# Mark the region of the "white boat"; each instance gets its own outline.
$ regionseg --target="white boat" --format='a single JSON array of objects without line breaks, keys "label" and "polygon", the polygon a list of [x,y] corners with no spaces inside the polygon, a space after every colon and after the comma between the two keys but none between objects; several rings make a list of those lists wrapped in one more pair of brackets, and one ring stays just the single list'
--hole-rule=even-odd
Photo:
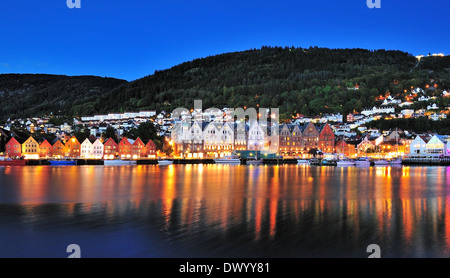
[{"label": "white boat", "polygon": [[374,163],[375,166],[380,166],[389,165],[389,161],[388,160],[380,159],[379,160],[375,160]]},{"label": "white boat", "polygon": [[341,159],[336,162],[336,164],[338,167],[355,166],[355,161],[350,159]]},{"label": "white boat", "polygon": [[309,162],[309,160],[305,159],[297,159],[297,164],[308,164]]},{"label": "white boat", "polygon": [[138,163],[134,160],[128,160],[115,159],[111,160],[104,160],[104,165],[107,166],[112,166],[129,165],[135,165]]},{"label": "white boat", "polygon": [[163,165],[161,166],[169,165],[173,164],[173,161],[169,160],[158,160],[158,165]]},{"label": "white boat", "polygon": [[263,163],[263,159],[248,159],[246,162],[247,165],[262,165]]},{"label": "white boat", "polygon": [[391,166],[392,165],[401,165],[402,163],[402,158],[397,158],[390,161]]},{"label": "white boat", "polygon": [[369,159],[365,158],[360,158],[356,160],[355,163],[356,166],[367,167],[369,167],[371,163],[370,163]]},{"label": "white boat", "polygon": [[239,158],[231,156],[226,156],[222,158],[218,158],[214,159],[215,163],[222,164],[240,164],[241,162],[241,160]]}]

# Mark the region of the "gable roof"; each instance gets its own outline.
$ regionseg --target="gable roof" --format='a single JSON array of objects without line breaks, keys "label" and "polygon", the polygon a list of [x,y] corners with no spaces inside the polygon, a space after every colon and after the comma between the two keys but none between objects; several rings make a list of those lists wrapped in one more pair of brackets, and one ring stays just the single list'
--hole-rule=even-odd
[{"label": "gable roof", "polygon": [[114,139],[110,137],[110,138],[107,139],[104,144],[108,143],[109,144],[108,142],[111,142],[115,144],[115,145],[119,145],[118,144]]},{"label": "gable roof", "polygon": [[19,139],[15,137],[11,137],[6,144],[9,144],[10,142],[13,143],[14,141],[20,144],[23,144],[24,141],[22,142],[18,140]]},{"label": "gable roof", "polygon": [[54,145],[59,142],[60,144],[64,145],[64,142],[60,140],[57,138],[56,138],[50,143],[53,145]]},{"label": "gable roof", "polygon": [[46,139],[45,139],[39,144],[41,145],[45,143],[50,144],[48,145],[53,145]]},{"label": "gable roof", "polygon": [[138,137],[138,138],[135,139],[137,140],[134,140],[133,144],[140,144],[145,145],[142,140]]},{"label": "gable roof", "polygon": [[156,146],[156,145],[152,139],[149,139],[145,144],[145,145],[149,145]]}]

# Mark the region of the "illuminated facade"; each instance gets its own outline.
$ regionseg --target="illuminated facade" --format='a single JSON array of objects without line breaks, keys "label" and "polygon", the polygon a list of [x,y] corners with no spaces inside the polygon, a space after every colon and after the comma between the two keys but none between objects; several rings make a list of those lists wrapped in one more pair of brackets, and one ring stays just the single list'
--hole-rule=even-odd
[{"label": "illuminated facade", "polygon": [[424,136],[416,136],[416,138],[412,141],[410,145],[410,149],[409,153],[412,154],[426,154],[427,152],[427,144],[430,138],[428,138]]},{"label": "illuminated facade", "polygon": [[146,149],[145,145],[139,137],[133,142],[133,143],[131,147],[131,157],[134,159],[141,158],[145,157],[147,152]]},{"label": "illuminated facade", "polygon": [[80,149],[81,151],[81,155],[79,155],[83,158],[92,159],[99,159],[103,158],[104,154],[104,146],[102,142],[99,139],[95,138],[86,138],[81,145]]},{"label": "illuminated facade", "polygon": [[65,155],[64,151],[65,147],[62,141],[58,140],[57,141],[53,143],[52,149],[52,153],[53,157],[60,158],[60,157],[64,157]]},{"label": "illuminated facade", "polygon": [[372,149],[374,150],[376,146],[373,142],[368,139],[368,136],[366,136],[356,147],[356,149],[358,153],[364,153],[368,151],[366,150]]},{"label": "illuminated facade", "polygon": [[260,124],[256,121],[255,120],[252,124],[251,122],[248,132],[247,149],[250,150],[262,150],[265,148],[267,136],[266,129],[266,127]]},{"label": "illuminated facade", "polygon": [[436,135],[435,135],[427,142],[426,147],[428,155],[429,154],[447,154],[447,144],[450,139],[450,136]]},{"label": "illuminated facade", "polygon": [[39,155],[41,158],[45,158],[52,157],[53,155],[53,146],[45,139],[40,145],[40,151]]},{"label": "illuminated facade", "polygon": [[7,157],[13,157],[11,158],[17,157],[21,157],[22,155],[22,146],[16,138],[12,137],[7,143],[5,146],[5,153]]},{"label": "illuminated facade", "polygon": [[146,152],[146,156],[149,158],[156,158],[156,144],[151,139],[146,143],[145,148]]},{"label": "illuminated facade", "polygon": [[22,144],[22,155],[27,159],[39,159],[39,155],[40,151],[39,143],[31,136]]},{"label": "illuminated facade", "polygon": [[356,155],[356,150],[355,145],[351,144],[349,144],[344,140],[340,140],[336,142],[335,147],[335,152],[338,154],[342,154],[347,157],[352,157]]},{"label": "illuminated facade", "polygon": [[296,156],[300,155],[303,151],[303,139],[302,130],[303,126],[297,125],[290,125],[284,124],[280,127],[279,136],[279,151],[281,155],[286,156]]},{"label": "illuminated facade", "polygon": [[118,145],[119,153],[119,157],[123,159],[131,159],[131,153],[132,145],[134,142],[134,141],[127,138],[128,137],[123,137],[121,141],[120,141]]},{"label": "illuminated facade", "polygon": [[111,138],[109,138],[104,144],[104,159],[114,159],[118,157],[119,155],[119,145]]},{"label": "illuminated facade", "polygon": [[319,149],[324,153],[334,153],[335,143],[335,136],[333,131],[328,123],[321,128],[319,136]]},{"label": "illuminated facade", "polygon": [[64,156],[72,158],[76,158],[80,156],[81,146],[81,145],[78,140],[75,136],[72,136],[70,139],[65,142],[64,149]]},{"label": "illuminated facade", "polygon": [[314,124],[315,123],[310,122],[306,127],[303,132],[303,151],[306,153],[313,149],[320,149],[319,144],[319,132]]}]

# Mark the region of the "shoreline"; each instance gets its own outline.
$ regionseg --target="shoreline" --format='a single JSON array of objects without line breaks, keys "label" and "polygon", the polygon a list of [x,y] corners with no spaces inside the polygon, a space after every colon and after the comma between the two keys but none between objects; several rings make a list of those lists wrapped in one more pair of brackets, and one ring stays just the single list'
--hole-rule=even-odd
[{"label": "shoreline", "polygon": [[[450,166],[450,159],[427,159],[404,159],[400,165],[411,166]],[[210,164],[229,165],[226,163],[215,163],[214,159],[166,159],[173,162],[173,164],[185,165],[190,164]],[[298,159],[268,158],[270,159],[263,159],[262,165],[302,165],[302,163],[298,163]],[[0,166],[57,166],[50,163],[51,159],[32,159],[28,160],[25,160],[25,165],[4,164]],[[120,162],[130,162],[130,165],[158,165],[158,159],[147,159],[125,160],[116,159],[118,160],[106,160],[112,162],[117,161],[119,165],[125,165]],[[116,164],[105,165],[105,160],[95,159],[71,159],[76,162],[69,165],[73,166],[92,165],[98,165],[113,166]],[[319,161],[315,163],[303,163],[303,165],[316,166],[336,166],[336,163],[331,163],[328,161]],[[247,165],[247,159],[241,159],[240,165]],[[372,161],[371,166],[375,166]],[[62,162],[65,160],[56,160]],[[382,165],[386,167],[390,165]]]}]

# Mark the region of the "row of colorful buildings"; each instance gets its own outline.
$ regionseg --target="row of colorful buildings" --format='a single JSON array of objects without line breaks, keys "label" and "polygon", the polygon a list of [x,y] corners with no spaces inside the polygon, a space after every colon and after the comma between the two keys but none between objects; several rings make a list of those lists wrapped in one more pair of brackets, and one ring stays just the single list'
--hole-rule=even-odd
[{"label": "row of colorful buildings", "polygon": [[172,130],[172,138],[174,145],[175,153],[183,157],[219,157],[231,155],[234,150],[251,150],[266,151],[270,150],[282,156],[298,156],[319,150],[325,153],[333,153],[335,150],[336,137],[330,124],[314,124],[312,121],[304,125],[294,124],[284,124],[273,129],[269,124],[260,123],[256,121],[251,124],[221,123],[213,122],[207,123],[203,122],[181,123]]},{"label": "row of colorful buildings", "polygon": [[254,150],[270,152],[285,157],[309,157],[318,153],[329,154],[344,154],[350,157],[370,153],[398,155],[409,153],[409,149],[412,139],[401,139],[398,131],[393,131],[388,134],[372,136],[368,134],[358,138],[342,138],[345,136],[338,136],[334,127],[328,123],[320,124],[309,122],[303,125],[297,124],[284,124],[277,126],[275,130],[268,124],[255,121],[251,124],[221,123],[213,122],[207,123],[203,122],[181,123],[171,131],[175,154],[180,157],[190,158],[205,157],[221,157],[230,155],[236,150]]},{"label": "row of colorful buildings", "polygon": [[155,143],[151,140],[145,142],[138,138],[134,140],[124,137],[118,142],[111,138],[107,139],[104,143],[101,139],[91,136],[80,143],[74,135],[69,140],[56,140],[51,143],[45,139],[41,143],[31,136],[24,141],[17,138],[13,137],[5,144],[5,156],[13,158],[25,157],[25,159],[56,158],[74,158],[97,159],[128,159],[151,158],[156,158],[157,152]]}]

